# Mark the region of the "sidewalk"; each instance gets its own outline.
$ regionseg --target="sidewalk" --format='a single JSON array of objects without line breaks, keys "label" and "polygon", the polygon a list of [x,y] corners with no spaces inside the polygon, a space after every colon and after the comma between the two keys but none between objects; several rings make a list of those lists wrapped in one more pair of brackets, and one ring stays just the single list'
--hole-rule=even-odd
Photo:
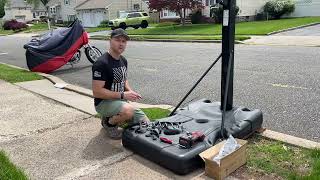
[{"label": "sidewalk", "polygon": [[[50,75],[41,74],[49,79],[11,84],[0,80],[0,147],[7,152],[14,163],[23,168],[32,179],[210,179],[204,173],[204,169],[199,169],[185,176],[179,176],[166,169],[123,148],[120,141],[112,140],[108,138],[105,132],[101,127],[100,120],[94,116],[96,113],[93,107],[93,101],[91,91],[77,86],[65,84],[62,80]],[[310,141],[274,132],[268,130],[263,133],[264,136],[309,148],[320,147],[320,144]],[[139,107],[151,107],[172,108],[171,106],[161,105],[154,105],[134,104]],[[238,179],[230,175],[227,179],[231,180]],[[52,82],[56,83],[56,88]]]},{"label": "sidewalk", "polygon": [[203,175],[203,168],[186,176],[179,176],[123,148],[121,142],[109,139],[100,124],[100,120],[91,114],[95,114],[92,98],[73,92],[63,89],[55,88],[51,82],[47,80],[43,80],[18,83],[14,85],[0,80],[0,133],[0,147],[6,151],[14,163],[23,168],[32,179],[189,179],[193,178],[198,179],[204,179],[207,177]]},{"label": "sidewalk", "polygon": [[303,46],[320,47],[320,36],[286,36],[272,35],[270,36],[251,36],[251,39],[250,39],[243,41],[244,44],[251,45],[271,45],[290,46]]}]

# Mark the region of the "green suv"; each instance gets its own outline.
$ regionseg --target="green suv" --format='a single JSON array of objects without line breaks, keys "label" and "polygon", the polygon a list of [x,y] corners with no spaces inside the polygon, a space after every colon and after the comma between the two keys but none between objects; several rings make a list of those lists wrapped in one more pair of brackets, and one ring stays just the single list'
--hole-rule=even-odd
[{"label": "green suv", "polygon": [[108,26],[112,29],[120,28],[125,29],[128,27],[132,27],[136,29],[140,28],[139,27],[143,28],[147,28],[150,20],[150,16],[145,12],[131,12],[124,15],[124,16],[117,19],[109,20]]}]

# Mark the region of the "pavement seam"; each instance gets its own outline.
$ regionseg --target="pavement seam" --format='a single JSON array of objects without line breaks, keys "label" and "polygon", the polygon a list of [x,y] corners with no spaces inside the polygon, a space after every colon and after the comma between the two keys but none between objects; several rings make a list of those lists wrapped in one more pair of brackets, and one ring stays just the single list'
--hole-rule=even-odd
[{"label": "pavement seam", "polygon": [[21,138],[28,137],[26,136],[36,135],[48,132],[49,131],[55,130],[65,126],[70,125],[81,122],[88,120],[86,119],[91,119],[91,118],[96,116],[92,115],[88,116],[90,117],[87,117],[83,118],[78,120],[80,121],[73,121],[65,123],[61,123],[53,126],[52,127],[48,127],[39,129],[32,131],[28,131],[28,132],[24,134],[16,135],[11,134],[3,135],[0,134],[0,142],[5,142],[15,140]]},{"label": "pavement seam", "polygon": [[124,149],[124,151],[120,153],[118,153],[105,159],[101,161],[98,161],[94,163],[84,166],[85,167],[76,168],[61,176],[54,178],[56,180],[75,179],[86,176],[95,171],[103,167],[110,166],[117,163],[124,161],[128,158],[132,156],[133,156],[134,153],[126,149]]}]

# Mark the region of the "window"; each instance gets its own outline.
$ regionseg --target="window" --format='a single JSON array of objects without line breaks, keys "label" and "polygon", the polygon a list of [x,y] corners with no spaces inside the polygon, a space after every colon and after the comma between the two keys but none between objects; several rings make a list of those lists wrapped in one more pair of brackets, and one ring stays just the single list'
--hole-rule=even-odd
[{"label": "window", "polygon": [[143,13],[143,16],[148,16],[148,14],[147,13]]},{"label": "window", "polygon": [[70,0],[64,0],[65,5],[69,5],[70,4]]},{"label": "window", "polygon": [[140,9],[140,5],[138,4],[134,4],[133,7],[134,10],[139,10]]},{"label": "window", "polygon": [[56,8],[55,7],[51,7],[50,9],[50,13],[53,14],[57,13],[56,12]]}]

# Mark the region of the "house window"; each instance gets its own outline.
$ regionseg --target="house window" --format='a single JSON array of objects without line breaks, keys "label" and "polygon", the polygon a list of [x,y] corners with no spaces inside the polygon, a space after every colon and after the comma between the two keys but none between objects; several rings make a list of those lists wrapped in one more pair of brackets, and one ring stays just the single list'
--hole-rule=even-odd
[{"label": "house window", "polygon": [[162,15],[162,17],[177,17],[178,16],[176,12],[170,11],[167,9],[165,9],[161,12],[163,12]]},{"label": "house window", "polygon": [[215,4],[216,4],[215,0],[206,0],[205,5],[206,6],[211,6]]},{"label": "house window", "polygon": [[64,0],[65,5],[69,5],[70,3],[70,1],[68,0]]},{"label": "house window", "polygon": [[53,14],[57,13],[56,12],[56,8],[55,7],[51,7],[50,9],[50,13]]},{"label": "house window", "polygon": [[140,9],[140,5],[138,4],[134,4],[133,7],[134,10],[139,10]]}]

